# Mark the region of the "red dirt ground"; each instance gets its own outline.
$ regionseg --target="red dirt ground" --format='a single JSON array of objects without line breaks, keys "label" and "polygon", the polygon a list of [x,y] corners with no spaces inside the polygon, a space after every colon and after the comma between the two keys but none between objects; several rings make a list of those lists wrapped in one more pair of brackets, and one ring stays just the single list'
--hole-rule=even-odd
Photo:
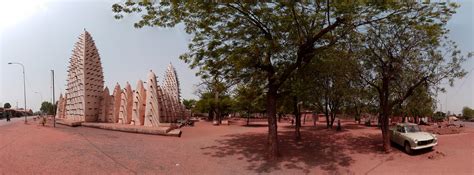
[{"label": "red dirt ground", "polygon": [[267,128],[265,122],[252,122],[250,126],[242,126],[238,123],[230,126],[213,126],[207,122],[197,122],[195,127],[182,128],[183,134],[181,138],[127,133],[82,127],[73,128],[60,125],[56,128],[49,126],[44,127],[31,123],[26,126],[21,122],[0,126],[0,174],[474,174],[474,129],[466,128],[465,133],[439,136],[439,145],[432,151],[422,151],[410,156],[396,148],[389,154],[384,154],[381,149],[381,138],[380,131],[374,127],[369,128],[344,121],[342,133],[325,129],[320,122],[316,128],[310,126],[311,122],[307,122],[308,126],[302,126],[302,141],[295,141],[293,129],[287,122],[279,123],[279,133],[281,156],[278,161],[267,161],[266,156],[266,136]]}]

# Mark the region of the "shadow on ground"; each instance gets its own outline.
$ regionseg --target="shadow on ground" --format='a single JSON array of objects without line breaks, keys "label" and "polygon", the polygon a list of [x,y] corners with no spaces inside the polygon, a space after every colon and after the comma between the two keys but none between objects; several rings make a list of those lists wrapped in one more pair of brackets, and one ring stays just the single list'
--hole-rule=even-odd
[{"label": "shadow on ground", "polygon": [[249,127],[268,127],[268,124],[252,124],[252,123],[248,125],[247,124],[243,125],[240,126]]},{"label": "shadow on ground", "polygon": [[216,140],[217,144],[210,146],[200,148],[204,151],[204,155],[221,158],[220,157],[234,156],[240,160],[244,160],[249,163],[246,168],[257,173],[267,173],[278,170],[285,169],[292,169],[301,170],[305,173],[310,173],[311,169],[318,168],[326,171],[337,172],[343,172],[348,170],[350,165],[354,163],[354,159],[351,156],[352,153],[360,153],[365,154],[369,153],[376,154],[383,154],[381,138],[380,134],[372,134],[361,136],[354,136],[349,133],[343,132],[337,132],[333,130],[321,129],[307,127],[302,132],[302,140],[297,142],[294,138],[294,131],[290,130],[279,131],[279,142],[280,151],[282,156],[276,161],[271,161],[267,159],[267,133],[252,133],[225,135],[222,139]]}]

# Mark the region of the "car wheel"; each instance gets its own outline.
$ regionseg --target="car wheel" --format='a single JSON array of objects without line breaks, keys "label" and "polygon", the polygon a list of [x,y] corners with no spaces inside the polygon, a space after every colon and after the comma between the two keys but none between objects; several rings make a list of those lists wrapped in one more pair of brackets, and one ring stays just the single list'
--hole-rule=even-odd
[{"label": "car wheel", "polygon": [[405,142],[404,147],[406,153],[408,154],[412,154],[412,150],[409,143],[407,142]]}]

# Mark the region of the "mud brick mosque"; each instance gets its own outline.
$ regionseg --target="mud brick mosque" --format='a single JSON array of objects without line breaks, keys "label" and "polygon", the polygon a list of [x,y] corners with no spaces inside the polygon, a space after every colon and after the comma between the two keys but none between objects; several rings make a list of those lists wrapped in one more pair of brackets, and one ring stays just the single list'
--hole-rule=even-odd
[{"label": "mud brick mosque", "polygon": [[76,42],[70,59],[68,68],[67,87],[64,96],[61,94],[58,103],[57,114],[57,118],[70,121],[87,122],[117,123],[121,124],[143,126],[155,127],[165,123],[172,123],[184,117],[185,113],[185,109],[180,100],[180,92],[179,83],[176,71],[170,63],[167,68],[161,87],[158,83],[156,75],[150,70],[145,83],[139,80],[133,90],[131,85],[127,82],[123,88],[117,83],[111,93],[107,87],[104,88],[104,79],[101,58],[90,33],[84,30]]}]

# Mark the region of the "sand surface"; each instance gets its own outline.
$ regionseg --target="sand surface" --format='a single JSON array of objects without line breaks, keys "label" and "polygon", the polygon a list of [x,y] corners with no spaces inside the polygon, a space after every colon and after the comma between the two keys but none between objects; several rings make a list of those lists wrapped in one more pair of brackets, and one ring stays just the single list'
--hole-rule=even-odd
[{"label": "sand surface", "polygon": [[265,122],[252,122],[250,126],[245,126],[243,121],[227,126],[213,126],[208,122],[196,122],[195,127],[182,127],[182,138],[151,135],[136,134],[82,127],[70,127],[59,125],[54,129],[49,122],[46,127],[31,122],[27,125],[19,121],[7,124],[0,124],[0,174],[474,174],[474,130],[468,127],[465,132],[460,134],[439,136],[439,145],[431,151],[427,150],[418,152],[414,155],[406,155],[401,148],[395,148],[389,155],[382,152],[380,131],[375,127],[366,127],[349,122],[343,122],[343,131],[328,130],[320,122],[315,129],[309,121],[302,129],[302,141],[294,141],[294,128],[286,120],[279,124],[279,134],[281,157],[276,161],[267,161],[266,156],[267,127]]}]

